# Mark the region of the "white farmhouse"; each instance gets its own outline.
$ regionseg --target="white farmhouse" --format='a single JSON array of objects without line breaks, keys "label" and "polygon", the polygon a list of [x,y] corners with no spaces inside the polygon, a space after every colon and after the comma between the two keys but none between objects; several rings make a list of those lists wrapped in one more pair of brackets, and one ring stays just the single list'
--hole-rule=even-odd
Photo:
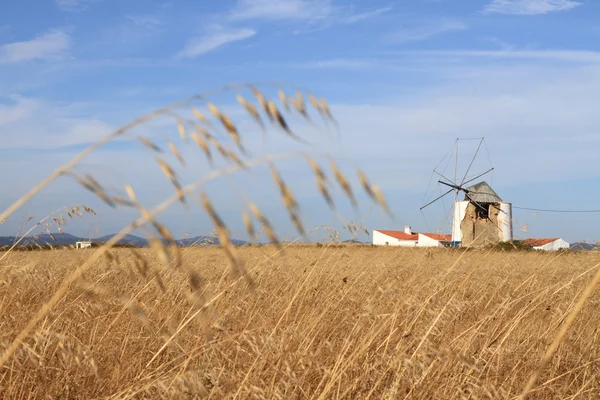
[{"label": "white farmhouse", "polygon": [[373,245],[380,245],[396,246],[409,247],[441,247],[451,243],[452,239],[451,235],[438,234],[432,233],[424,233],[412,232],[411,226],[406,226],[404,231],[382,230],[374,230],[372,235]]},{"label": "white farmhouse", "polygon": [[530,238],[522,241],[526,244],[537,250],[554,251],[562,249],[570,249],[570,244],[566,241],[560,238]]},{"label": "white farmhouse", "polygon": [[91,247],[92,244],[91,241],[79,241],[77,242],[76,243],[76,248],[87,248]]},{"label": "white farmhouse", "polygon": [[374,230],[372,236],[373,244],[376,245],[402,246],[405,247],[413,247],[417,246],[418,238],[418,233],[412,233],[410,226],[406,226],[404,231],[382,230]]}]

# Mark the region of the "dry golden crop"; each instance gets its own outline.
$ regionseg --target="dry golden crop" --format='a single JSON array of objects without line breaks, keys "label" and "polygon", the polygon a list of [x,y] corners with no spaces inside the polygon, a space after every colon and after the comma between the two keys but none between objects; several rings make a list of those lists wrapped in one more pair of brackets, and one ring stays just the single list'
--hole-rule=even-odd
[{"label": "dry golden crop", "polygon": [[[315,188],[339,218],[336,193],[349,201],[358,216],[357,194],[364,193],[393,219],[392,212],[380,188],[356,167],[356,182],[330,155],[300,151],[282,154],[250,154],[246,146],[251,141],[225,105],[213,104],[212,94],[234,94],[245,115],[266,135],[269,126],[296,143],[309,144],[292,125],[294,117],[316,128],[319,119],[328,130],[339,128],[326,100],[299,89],[289,98],[282,86],[237,84],[191,97],[141,116],[88,147],[0,212],[0,221],[5,221],[58,177],[69,177],[108,206],[134,208],[140,215],[97,249],[55,249],[50,242],[38,244],[39,250],[24,252],[14,248],[24,237],[0,254],[0,399],[120,399],[253,398],[300,399],[412,398],[433,399],[482,398],[598,398],[599,388],[597,337],[599,295],[594,291],[600,280],[600,256],[596,252],[544,254],[524,251],[466,251],[462,249],[402,249],[347,245],[293,245],[280,240],[268,212],[245,194],[241,217],[250,239],[267,238],[272,245],[237,248],[213,198],[203,191],[207,183],[225,176],[267,165],[289,219],[302,236],[305,232],[292,184],[275,165],[278,160],[296,158],[307,160],[306,176],[315,178]],[[149,151],[174,190],[154,209],[142,204],[133,187],[126,183],[123,193],[109,189],[115,185],[76,171],[80,161],[109,142],[129,136]],[[220,247],[181,248],[159,214],[178,201],[186,208],[197,202],[213,224]],[[79,205],[62,207],[31,226],[24,235],[61,232],[70,219],[96,213],[91,207]],[[162,143],[145,136],[132,136],[131,129],[160,116],[173,118],[179,138]],[[198,147],[212,169],[189,183],[183,182],[176,168],[189,166],[184,157],[186,146]],[[150,249],[128,249],[114,247],[127,234],[139,230],[147,237]],[[354,236],[368,230],[359,222],[345,222],[345,228]],[[324,227],[332,242],[340,241],[339,231]]]},{"label": "dry golden crop", "polygon": [[[180,398],[328,398],[509,399],[519,395],[600,265],[600,256],[597,252],[557,253],[409,249],[348,245],[296,246],[279,249],[274,246],[245,247],[238,251],[254,284],[234,275],[221,248],[184,248],[180,268],[165,267],[153,250],[114,249],[87,272],[26,339],[0,373],[0,398],[108,398],[113,399]],[[0,273],[0,349],[6,346],[92,250],[71,250],[12,252],[2,262]],[[600,296],[593,293],[537,380],[527,398],[596,398],[600,390],[600,349],[597,344]]]}]

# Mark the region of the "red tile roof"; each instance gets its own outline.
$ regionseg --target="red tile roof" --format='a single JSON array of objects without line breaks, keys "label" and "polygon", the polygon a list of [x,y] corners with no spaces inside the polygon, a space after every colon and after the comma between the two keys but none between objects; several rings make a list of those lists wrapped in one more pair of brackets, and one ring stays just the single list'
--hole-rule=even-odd
[{"label": "red tile roof", "polygon": [[413,241],[411,240],[417,241],[418,239],[418,233],[413,232],[412,234],[408,234],[403,231],[381,230],[376,230],[376,231],[388,236],[395,238],[399,240],[408,240]]},{"label": "red tile roof", "polygon": [[423,235],[435,240],[440,241],[452,241],[452,235],[446,234],[425,233],[420,233]]},{"label": "red tile roof", "polygon": [[[412,234],[408,234],[403,231],[381,230],[376,230],[383,234],[394,238],[400,240],[413,241],[417,241],[418,239],[419,232],[413,232]],[[419,233],[424,235],[435,240],[442,241],[452,241],[452,235],[445,234],[427,233],[423,233]]]},{"label": "red tile roof", "polygon": [[524,243],[533,247],[537,247],[545,245],[553,242],[557,240],[559,240],[559,238],[527,238],[529,239],[524,239],[523,242]]}]

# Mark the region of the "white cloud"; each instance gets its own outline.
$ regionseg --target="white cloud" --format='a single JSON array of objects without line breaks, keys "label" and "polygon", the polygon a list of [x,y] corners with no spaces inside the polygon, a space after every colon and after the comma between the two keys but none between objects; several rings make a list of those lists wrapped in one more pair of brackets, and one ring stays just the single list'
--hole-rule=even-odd
[{"label": "white cloud", "polygon": [[329,16],[334,12],[334,8],[330,0],[238,0],[236,7],[230,14],[230,19],[235,20],[263,19],[276,20],[288,19],[309,20],[323,19]]},{"label": "white cloud", "polygon": [[484,7],[484,12],[489,13],[495,13],[521,15],[533,15],[546,14],[551,12],[566,11],[581,5],[581,2],[569,0],[492,0],[489,4]]},{"label": "white cloud", "polygon": [[0,149],[11,149],[26,148],[30,149],[53,148],[58,148],[66,146],[91,143],[110,133],[114,128],[109,124],[95,117],[83,118],[71,113],[69,107],[56,106],[36,99],[27,98],[20,96],[13,96],[9,98],[10,104],[0,106],[0,136],[11,140],[0,142]]},{"label": "white cloud", "polygon": [[392,7],[384,7],[375,10],[356,14],[352,15],[346,19],[346,23],[351,24],[367,19],[375,17],[386,13],[392,10]]},{"label": "white cloud", "polygon": [[460,31],[465,30],[468,28],[466,24],[460,21],[454,20],[443,20],[438,22],[415,27],[401,29],[387,36],[388,41],[395,43],[401,43],[424,40],[428,38],[445,32]]},{"label": "white cloud", "polygon": [[7,126],[25,119],[34,114],[38,107],[38,103],[32,100],[19,96],[9,96],[10,100],[14,101],[15,105],[4,105],[0,104],[0,130],[3,126]]},{"label": "white cloud", "polygon": [[39,36],[32,40],[5,44],[0,47],[0,64],[13,63],[39,59],[44,59],[59,58],[64,55],[70,46],[70,38],[66,33],[59,31],[53,31]]},{"label": "white cloud", "polygon": [[233,42],[247,39],[255,35],[256,31],[252,29],[236,29],[238,30],[224,31],[220,30],[214,33],[207,35],[195,38],[189,41],[179,53],[178,56],[184,58],[192,58],[207,53],[227,44]]}]

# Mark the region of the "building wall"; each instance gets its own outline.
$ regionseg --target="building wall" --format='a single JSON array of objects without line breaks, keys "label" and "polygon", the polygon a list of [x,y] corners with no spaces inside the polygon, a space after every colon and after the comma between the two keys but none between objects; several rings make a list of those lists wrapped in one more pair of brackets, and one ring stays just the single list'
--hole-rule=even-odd
[{"label": "building wall", "polygon": [[416,240],[412,241],[408,240],[400,240],[384,234],[377,231],[373,231],[372,238],[372,243],[375,245],[404,246],[402,247],[414,247],[418,244]]},{"label": "building wall", "polygon": [[567,249],[571,246],[570,245],[569,243],[562,239],[559,239],[555,241],[542,246],[536,247],[534,248],[547,251],[554,251],[562,249]]},{"label": "building wall", "polygon": [[507,202],[501,202],[498,206],[489,204],[489,217],[497,227],[490,226],[490,221],[477,218],[476,214],[477,208],[468,201],[456,201],[454,211],[452,233],[452,240],[456,242],[461,242],[462,246],[483,245],[487,243],[495,243],[499,241],[510,241],[513,239],[512,216],[512,204]]},{"label": "building wall", "polygon": [[418,241],[417,246],[420,247],[443,247],[443,244],[439,241],[431,238],[425,235],[419,234],[418,237]]},{"label": "building wall", "polygon": [[494,204],[487,205],[489,219],[485,218],[480,218],[478,214],[478,207],[469,202],[465,211],[465,216],[461,222],[461,229],[462,235],[461,246],[468,247],[477,247],[499,242],[500,240],[498,221],[498,216],[500,213],[500,208]]},{"label": "building wall", "polygon": [[455,204],[453,219],[452,236],[452,240],[456,242],[456,241],[460,242],[462,239],[461,224],[465,216],[467,207],[469,203],[468,201],[457,201]]},{"label": "building wall", "polygon": [[498,224],[501,230],[500,233],[500,240],[505,242],[513,240],[512,215],[512,203],[504,202],[500,202],[500,212],[498,215]]}]

